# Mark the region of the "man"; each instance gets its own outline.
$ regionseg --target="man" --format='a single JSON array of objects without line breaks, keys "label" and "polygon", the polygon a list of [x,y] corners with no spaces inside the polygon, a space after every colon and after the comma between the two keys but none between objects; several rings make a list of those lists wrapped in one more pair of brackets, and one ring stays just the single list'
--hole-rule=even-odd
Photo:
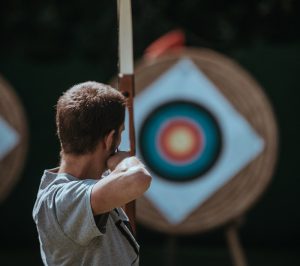
[{"label": "man", "polygon": [[[88,82],[76,85],[64,93],[58,101],[56,117],[57,131],[61,146],[61,160],[59,168],[44,171],[33,211],[33,217],[38,229],[42,260],[45,265],[138,265],[139,259],[139,247],[132,234],[127,216],[120,207],[142,195],[150,187],[151,176],[140,161],[135,157],[131,157],[125,152],[115,152],[121,140],[121,133],[124,129],[125,99],[121,93],[107,85],[94,82]],[[109,174],[102,178],[105,172]]]}]

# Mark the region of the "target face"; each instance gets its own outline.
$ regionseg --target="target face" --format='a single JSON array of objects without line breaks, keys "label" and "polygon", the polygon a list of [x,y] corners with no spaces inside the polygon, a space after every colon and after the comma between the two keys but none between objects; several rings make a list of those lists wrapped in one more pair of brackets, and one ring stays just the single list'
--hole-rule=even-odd
[{"label": "target face", "polygon": [[220,153],[222,144],[220,127],[212,114],[202,106],[190,101],[171,101],[160,106],[148,115],[142,126],[139,141],[142,156],[147,165],[160,177],[172,181],[181,182],[188,181],[203,176],[214,164],[218,158]]}]

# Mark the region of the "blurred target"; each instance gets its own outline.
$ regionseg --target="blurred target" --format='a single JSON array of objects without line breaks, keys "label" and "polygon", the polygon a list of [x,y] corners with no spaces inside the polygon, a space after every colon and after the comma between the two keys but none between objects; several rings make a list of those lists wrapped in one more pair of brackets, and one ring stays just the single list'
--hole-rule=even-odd
[{"label": "blurred target", "polygon": [[18,97],[11,86],[4,79],[0,77],[0,153],[0,202],[8,196],[16,183],[19,177],[24,164],[27,148],[27,124],[24,110]]},{"label": "blurred target", "polygon": [[[143,160],[153,177],[151,186],[144,196],[137,201],[137,218],[139,222],[156,230],[174,234],[184,234],[206,231],[225,224],[246,212],[256,201],[263,192],[270,181],[276,160],[277,148],[277,129],[272,109],[259,84],[243,69],[228,57],[207,49],[198,49],[191,48],[165,54],[160,57],[141,61],[135,72],[136,97],[134,102],[136,135],[138,140],[137,156]],[[121,149],[128,150],[129,144],[128,131],[125,127],[122,137]],[[128,115],[124,124],[128,125]]]}]

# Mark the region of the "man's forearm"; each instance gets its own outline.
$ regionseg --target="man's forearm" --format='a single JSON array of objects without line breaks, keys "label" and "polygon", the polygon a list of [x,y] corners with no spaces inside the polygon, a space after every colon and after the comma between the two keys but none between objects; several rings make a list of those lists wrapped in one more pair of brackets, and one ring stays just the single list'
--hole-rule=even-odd
[{"label": "man's forearm", "polygon": [[117,166],[108,176],[98,181],[94,186],[92,192],[91,199],[91,203],[94,214],[98,214],[107,212],[113,209],[113,208],[121,206],[139,197],[149,188],[151,181],[151,177],[149,173],[141,162],[137,158],[133,157],[130,157],[123,160]]}]

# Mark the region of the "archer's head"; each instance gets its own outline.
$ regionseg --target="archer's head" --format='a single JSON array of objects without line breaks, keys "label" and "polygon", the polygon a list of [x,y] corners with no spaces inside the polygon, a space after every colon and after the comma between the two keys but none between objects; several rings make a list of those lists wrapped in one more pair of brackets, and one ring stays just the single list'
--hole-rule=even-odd
[{"label": "archer's head", "polygon": [[62,154],[79,155],[83,155],[94,152],[100,141],[105,141],[109,135],[113,136],[110,149],[113,150],[119,145],[121,132],[124,127],[125,107],[125,98],[119,91],[107,85],[90,81],[75,85],[64,93],[59,99],[56,107],[57,109],[56,117],[57,133],[60,141]]}]

